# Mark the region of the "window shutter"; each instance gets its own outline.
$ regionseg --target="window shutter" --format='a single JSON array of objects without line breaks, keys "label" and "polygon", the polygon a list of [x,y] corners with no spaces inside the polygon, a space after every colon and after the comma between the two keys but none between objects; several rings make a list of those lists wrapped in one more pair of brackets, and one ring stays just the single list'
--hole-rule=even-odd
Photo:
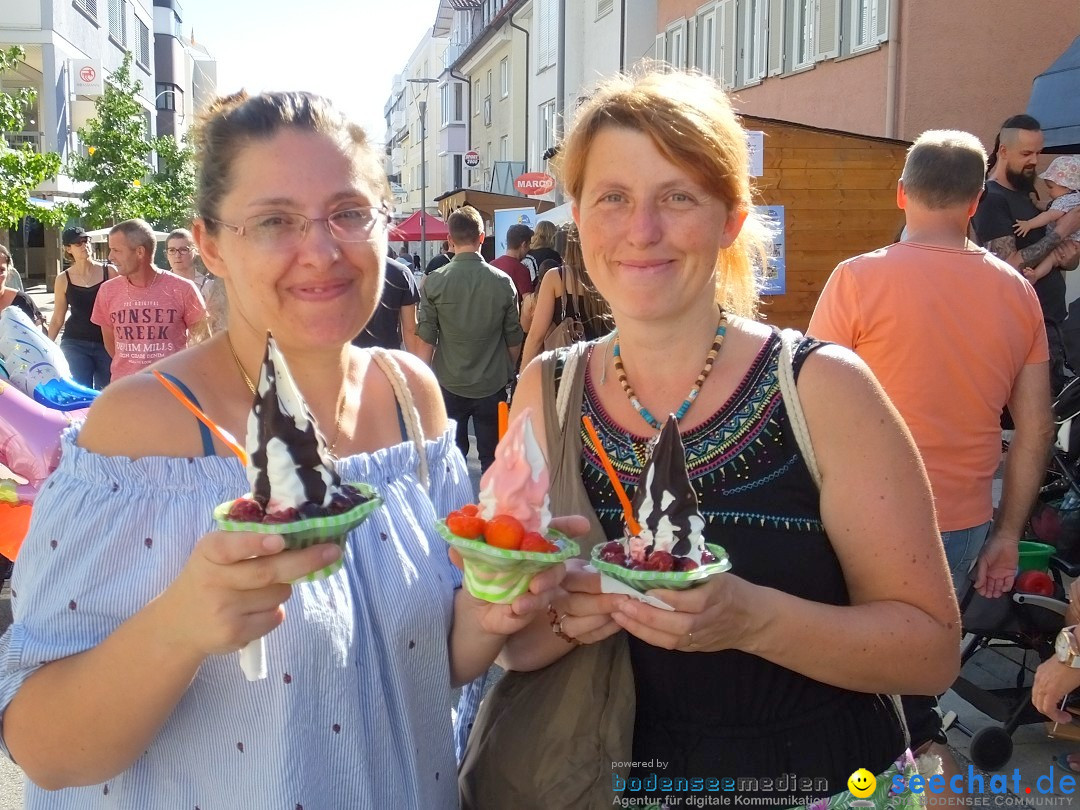
[{"label": "window shutter", "polygon": [[719,58],[721,79],[722,85],[726,88],[734,87],[736,80],[737,48],[736,15],[736,5],[735,0],[725,0],[720,9],[720,34],[717,39],[719,44]]},{"label": "window shutter", "polygon": [[889,6],[890,0],[874,0],[876,7],[876,24],[875,39],[879,44],[888,41],[891,32],[889,32]]},{"label": "window shutter", "polygon": [[548,41],[548,27],[549,7],[546,0],[541,0],[536,5],[536,17],[535,24],[537,37],[536,42],[536,65],[538,71],[548,65],[547,61],[549,48]]},{"label": "window shutter", "polygon": [[548,40],[548,58],[546,64],[550,66],[555,65],[558,61],[559,17],[557,0],[547,0],[548,4],[548,11],[547,24],[548,30],[547,34]]},{"label": "window shutter", "polygon": [[666,61],[666,53],[665,49],[666,41],[666,36],[663,32],[656,36],[655,45],[655,50],[654,55],[656,60],[662,62]]},{"label": "window shutter", "polygon": [[686,56],[686,67],[701,69],[700,49],[697,42],[698,32],[698,21],[696,16],[690,18],[686,23],[686,42],[685,46]]},{"label": "window shutter", "polygon": [[818,60],[836,58],[840,53],[840,8],[841,0],[819,0],[817,4],[815,26],[815,58]]},{"label": "window shutter", "polygon": [[785,70],[786,52],[785,46],[786,38],[786,29],[785,0],[769,0],[768,11],[768,17],[766,25],[768,33],[768,66],[767,75],[773,76],[782,74]]}]

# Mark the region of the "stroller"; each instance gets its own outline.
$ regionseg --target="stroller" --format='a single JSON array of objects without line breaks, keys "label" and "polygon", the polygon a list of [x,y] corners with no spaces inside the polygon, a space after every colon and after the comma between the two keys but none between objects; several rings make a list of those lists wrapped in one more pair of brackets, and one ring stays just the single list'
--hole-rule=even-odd
[{"label": "stroller", "polygon": [[[1080,377],[1073,377],[1053,402],[1056,433],[1053,451],[1043,488],[1029,522],[1029,536],[1056,549],[1046,564],[1053,583],[1052,595],[1039,595],[1015,590],[997,599],[984,598],[969,584],[967,590],[959,595],[965,643],[961,653],[961,674],[951,688],[956,694],[999,723],[972,731],[950,715],[943,726],[956,728],[971,738],[969,753],[975,766],[986,771],[998,771],[1010,760],[1013,749],[1012,733],[1021,725],[1046,721],[1031,703],[1031,687],[1036,666],[1051,656],[1057,632],[1063,627],[1067,608],[1065,579],[1080,576]],[[999,688],[983,688],[964,675],[966,666],[976,656],[994,654],[1011,659],[1015,665],[1013,685]]]}]

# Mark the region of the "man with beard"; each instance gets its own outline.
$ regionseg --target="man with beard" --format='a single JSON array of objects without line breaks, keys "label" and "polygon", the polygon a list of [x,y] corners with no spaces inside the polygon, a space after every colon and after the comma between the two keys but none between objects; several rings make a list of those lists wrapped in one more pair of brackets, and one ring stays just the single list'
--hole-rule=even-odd
[{"label": "man with beard", "polygon": [[1080,207],[1069,213],[1057,222],[1054,229],[1035,228],[1022,237],[1015,234],[1014,226],[1017,221],[1030,219],[1040,213],[1031,198],[1038,158],[1045,143],[1039,122],[1029,115],[1015,115],[1004,122],[995,143],[985,190],[972,222],[978,240],[990,252],[1019,269],[1034,267],[1053,251],[1058,260],[1055,269],[1033,284],[1046,322],[1050,348],[1051,388],[1054,395],[1061,389],[1064,377],[1064,352],[1059,328],[1066,316],[1065,281],[1060,270],[1074,270],[1080,258],[1080,246],[1063,238],[1080,227]]}]

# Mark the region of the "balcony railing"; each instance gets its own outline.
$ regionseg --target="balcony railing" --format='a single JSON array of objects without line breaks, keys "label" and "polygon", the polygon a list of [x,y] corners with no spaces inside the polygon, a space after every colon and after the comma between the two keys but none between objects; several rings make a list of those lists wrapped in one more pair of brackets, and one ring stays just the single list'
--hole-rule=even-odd
[{"label": "balcony railing", "polygon": [[36,132],[24,131],[22,132],[13,132],[5,133],[5,138],[9,147],[16,149],[22,149],[24,145],[29,144],[34,152],[41,153],[41,142],[42,132]]},{"label": "balcony railing", "polygon": [[443,55],[443,70],[451,68],[467,47],[467,43],[453,42],[448,45]]}]

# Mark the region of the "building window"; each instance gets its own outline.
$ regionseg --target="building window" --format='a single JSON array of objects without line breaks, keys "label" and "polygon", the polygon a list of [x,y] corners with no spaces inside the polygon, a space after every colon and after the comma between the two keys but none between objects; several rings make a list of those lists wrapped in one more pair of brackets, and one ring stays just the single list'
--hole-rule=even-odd
[{"label": "building window", "polygon": [[796,70],[813,64],[815,60],[815,45],[814,30],[815,4],[814,0],[795,0],[793,6],[792,23],[791,54],[790,63]]},{"label": "building window", "polygon": [[558,6],[556,0],[537,0],[535,25],[537,48],[536,68],[538,73],[556,64],[558,57]]},{"label": "building window", "polygon": [[509,62],[508,57],[504,57],[500,63],[500,77],[501,97],[505,98],[509,95],[510,89]]},{"label": "building window", "polygon": [[156,109],[163,111],[174,111],[183,107],[182,98],[183,100],[182,92],[177,85],[166,83],[156,83]]},{"label": "building window", "polygon": [[738,84],[745,85],[757,82],[764,78],[766,70],[767,52],[767,0],[747,0],[738,7],[741,18],[739,28],[741,36]]},{"label": "building window", "polygon": [[473,99],[474,105],[473,114],[478,116],[480,112],[481,90],[480,79],[477,77],[473,90]]},{"label": "building window", "polygon": [[138,48],[136,56],[137,63],[143,67],[149,69],[150,61],[150,38],[149,29],[142,20],[137,18],[138,40]]},{"label": "building window", "polygon": [[505,135],[500,138],[500,160],[507,161],[510,159],[509,148],[509,137]]},{"label": "building window", "polygon": [[96,21],[98,15],[97,8],[97,0],[74,0],[73,3],[74,7],[78,9]]},{"label": "building window", "polygon": [[605,16],[613,10],[614,0],[596,0],[596,19],[600,19],[601,17]]},{"label": "building window", "polygon": [[542,162],[544,153],[555,145],[555,100],[550,100],[539,107],[538,125],[539,129],[538,136],[539,159],[537,165]]},{"label": "building window", "polygon": [[442,122],[444,126],[450,124],[463,124],[464,102],[464,85],[458,81],[442,85],[441,92]]},{"label": "building window", "polygon": [[451,156],[452,160],[452,189],[459,189],[464,187],[463,174],[463,156],[460,154],[455,154]]},{"label": "building window", "polygon": [[847,0],[848,33],[850,45],[847,51],[851,53],[874,48],[880,43],[888,39],[888,0]]},{"label": "building window", "polygon": [[706,75],[713,76],[717,75],[716,57],[717,53],[717,37],[716,14],[715,8],[710,8],[709,10],[698,14],[695,29],[695,42],[692,49],[694,55],[693,66]]},{"label": "building window", "polygon": [[126,47],[127,43],[126,32],[126,12],[124,0],[109,0],[109,31],[110,37],[122,46]]}]

